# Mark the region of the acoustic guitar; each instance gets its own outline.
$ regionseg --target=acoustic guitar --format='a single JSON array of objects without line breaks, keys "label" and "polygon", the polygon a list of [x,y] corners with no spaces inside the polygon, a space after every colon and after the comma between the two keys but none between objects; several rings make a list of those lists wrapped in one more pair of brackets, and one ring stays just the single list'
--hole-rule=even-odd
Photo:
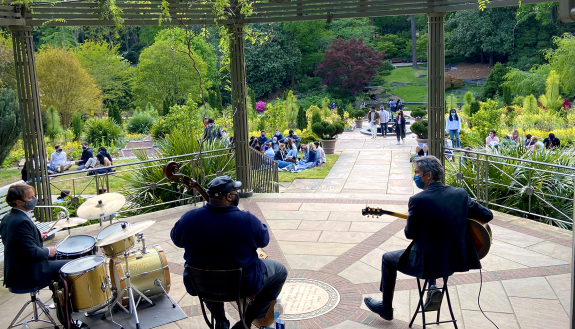
[{"label": "acoustic guitar", "polygon": [[[479,259],[483,259],[488,253],[490,249],[492,242],[492,232],[490,227],[488,223],[483,223],[477,220],[468,218],[468,228],[472,238],[472,240],[479,258]],[[371,215],[372,217],[376,216],[378,217],[382,215],[389,215],[400,218],[407,219],[407,215],[386,210],[379,208],[367,207],[362,210],[362,215],[367,216]]]}]

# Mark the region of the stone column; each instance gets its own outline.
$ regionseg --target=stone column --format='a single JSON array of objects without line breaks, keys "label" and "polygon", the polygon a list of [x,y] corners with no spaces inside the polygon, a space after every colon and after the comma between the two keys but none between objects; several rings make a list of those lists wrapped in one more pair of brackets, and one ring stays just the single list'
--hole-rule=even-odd
[{"label": "stone column", "polygon": [[[18,94],[23,127],[22,134],[26,160],[26,167],[28,175],[29,184],[35,187],[38,198],[38,205],[52,205],[51,192],[47,169],[47,154],[44,139],[41,116],[37,81],[32,33],[32,27],[26,26],[9,26],[12,34]],[[36,209],[36,218],[40,221],[52,221],[51,212],[49,208]]]},{"label": "stone column", "polygon": [[445,129],[445,86],[444,82],[445,64],[445,50],[444,27],[444,21],[445,13],[434,13],[427,14],[428,18],[428,120],[429,154],[434,156],[441,160],[443,165],[445,160],[443,148]]},{"label": "stone column", "polygon": [[237,180],[242,182],[240,197],[248,197],[253,195],[251,175],[250,158],[248,140],[249,129],[248,125],[246,73],[244,51],[244,40],[243,25],[240,24],[236,25],[228,25],[228,29],[230,34],[230,58],[231,76],[232,98],[232,106],[234,113],[233,121],[234,125],[234,139],[236,163],[236,170]]}]

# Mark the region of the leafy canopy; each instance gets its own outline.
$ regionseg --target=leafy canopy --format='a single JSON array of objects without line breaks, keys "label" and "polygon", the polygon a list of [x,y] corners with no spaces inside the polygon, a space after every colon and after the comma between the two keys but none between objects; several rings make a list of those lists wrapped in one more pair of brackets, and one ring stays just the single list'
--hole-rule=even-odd
[{"label": "leafy canopy", "polygon": [[376,51],[363,43],[363,38],[346,41],[342,39],[334,39],[331,48],[324,54],[324,59],[315,74],[323,78],[323,82],[338,90],[344,95],[350,94],[355,95],[361,90],[370,84],[372,79],[377,73],[377,68],[384,65],[382,59],[385,53]]},{"label": "leafy canopy", "polygon": [[10,151],[20,136],[22,126],[20,114],[20,110],[16,91],[11,89],[0,89],[0,127],[3,127],[0,130],[0,164],[4,162]]},{"label": "leafy canopy", "polygon": [[549,63],[558,74],[561,81],[561,86],[564,91],[574,92],[575,88],[575,36],[569,34],[565,34],[561,37],[554,37],[554,43],[559,47],[555,50],[549,50],[546,54],[546,58],[549,62]]},{"label": "leafy canopy", "polygon": [[75,55],[73,51],[49,46],[40,50],[36,58],[37,75],[39,88],[41,89],[40,98],[41,108],[45,109],[53,105],[58,111],[61,117],[61,122],[64,127],[69,127],[73,114],[76,110],[82,113],[92,113],[90,112],[102,109],[102,94],[100,89],[96,84],[94,80]]}]

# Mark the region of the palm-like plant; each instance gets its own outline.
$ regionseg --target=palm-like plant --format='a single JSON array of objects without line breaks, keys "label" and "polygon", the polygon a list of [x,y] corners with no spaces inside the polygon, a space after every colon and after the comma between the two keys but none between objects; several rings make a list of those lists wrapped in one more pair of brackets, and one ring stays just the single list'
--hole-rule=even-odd
[{"label": "palm-like plant", "polygon": [[[491,208],[518,216],[528,218],[564,228],[570,228],[572,222],[574,186],[575,177],[573,170],[555,168],[548,164],[553,164],[567,166],[573,166],[575,149],[555,149],[548,151],[533,151],[522,145],[512,148],[501,147],[493,152],[506,158],[489,157],[490,164],[486,165],[484,156],[471,155],[469,160],[463,157],[460,163],[447,163],[446,168],[447,173],[446,180],[448,184],[466,189],[471,196],[483,202],[488,201]],[[529,160],[539,162],[543,164],[528,163],[519,160]],[[457,178],[456,173],[461,173],[461,179]],[[488,188],[484,183],[487,175]],[[553,220],[546,217],[560,220]]]},{"label": "palm-like plant", "polygon": [[552,110],[558,110],[562,107],[563,103],[563,99],[560,94],[559,91],[560,80],[559,76],[555,70],[551,70],[547,78],[546,83],[546,91],[544,95],[540,95],[539,102],[546,108]]}]

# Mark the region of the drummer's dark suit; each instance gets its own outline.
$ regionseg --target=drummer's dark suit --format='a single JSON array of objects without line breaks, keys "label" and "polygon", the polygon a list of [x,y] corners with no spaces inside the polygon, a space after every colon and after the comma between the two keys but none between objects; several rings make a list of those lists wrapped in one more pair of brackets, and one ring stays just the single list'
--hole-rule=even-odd
[{"label": "drummer's dark suit", "polygon": [[385,253],[382,260],[382,276],[380,289],[383,293],[383,306],[385,310],[391,308],[396,278],[397,270],[405,274],[425,279],[436,279],[450,276],[455,272],[462,272],[482,268],[467,226],[469,217],[484,222],[489,222],[493,217],[492,212],[471,199],[464,189],[447,186],[440,182],[433,182],[425,190],[409,198],[409,212],[406,226],[404,230],[406,238],[413,240],[406,250],[402,250]]},{"label": "drummer's dark suit", "polygon": [[4,247],[4,285],[8,287],[14,287],[19,289],[42,288],[48,286],[51,280],[57,278],[59,270],[68,261],[63,261],[49,260],[49,250],[44,248],[40,232],[27,214],[19,209],[13,209],[0,221],[0,233]]}]

